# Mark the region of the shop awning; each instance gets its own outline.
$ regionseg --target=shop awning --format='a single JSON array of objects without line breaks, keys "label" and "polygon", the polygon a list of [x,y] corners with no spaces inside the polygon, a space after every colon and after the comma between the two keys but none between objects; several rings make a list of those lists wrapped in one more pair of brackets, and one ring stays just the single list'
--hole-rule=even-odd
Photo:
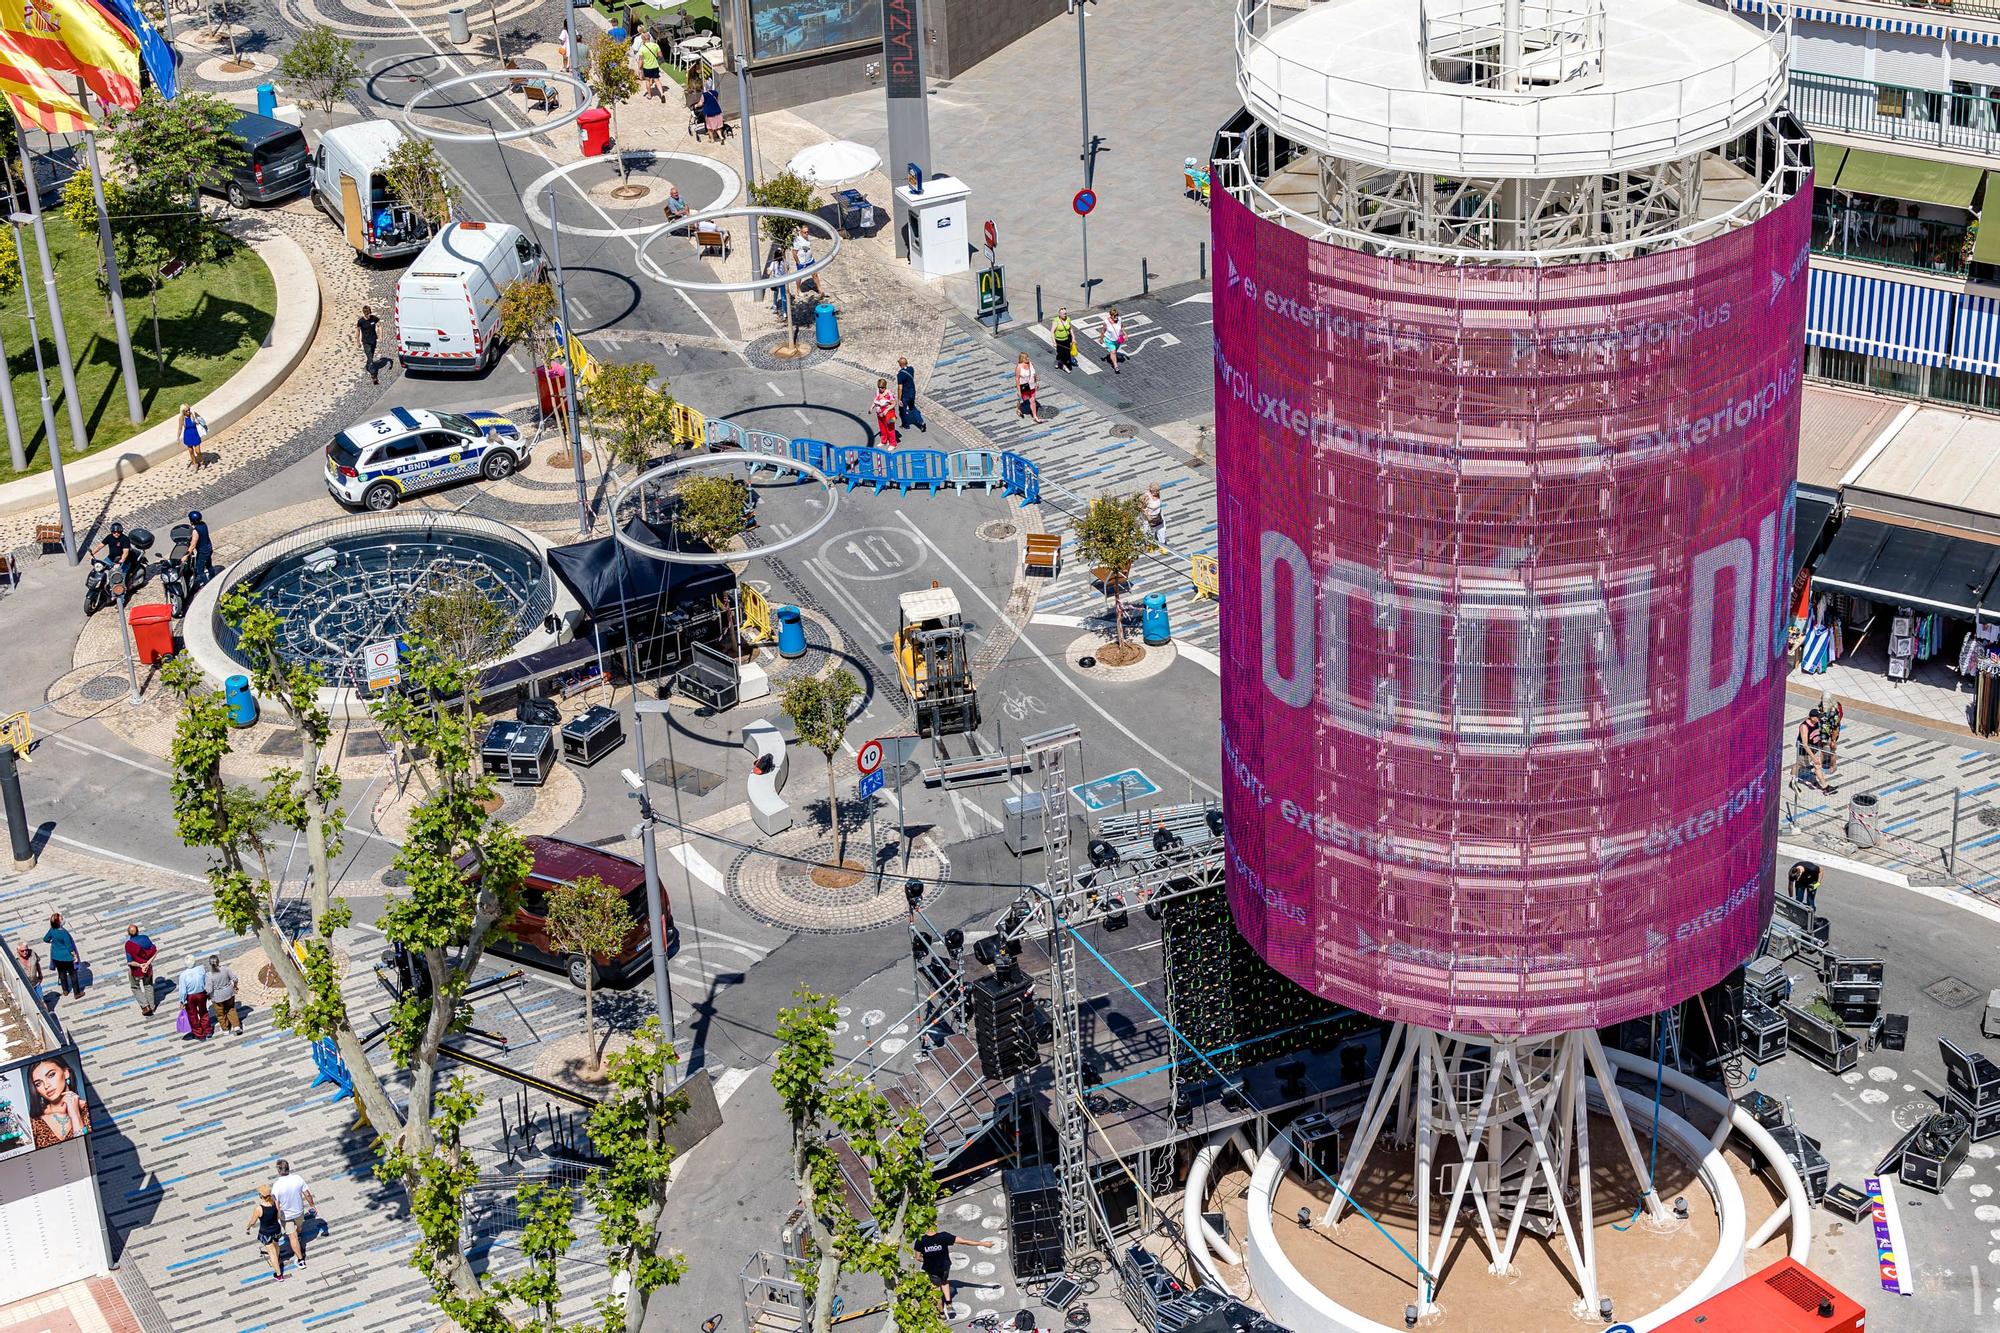
[{"label": "shop awning", "polygon": [[1795,542],[1792,575],[1794,579],[1808,566],[1812,564],[1828,527],[1834,506],[1834,500],[1810,494],[1801,489],[1796,499],[1795,526]]},{"label": "shop awning", "polygon": [[1844,146],[1814,141],[1815,168],[1814,173],[1815,185],[1820,188],[1832,187],[1837,179],[1848,151]]},{"label": "shop awning", "polygon": [[2000,572],[2000,546],[1850,516],[1843,521],[1814,566],[1814,586],[1840,589],[1891,605],[1905,605],[1970,618],[1978,614],[2000,615],[2000,590],[1993,587]]},{"label": "shop awning", "polygon": [[1979,167],[1907,157],[1861,149],[1848,149],[1835,185],[1842,191],[1964,209],[1970,208],[1985,174]]}]

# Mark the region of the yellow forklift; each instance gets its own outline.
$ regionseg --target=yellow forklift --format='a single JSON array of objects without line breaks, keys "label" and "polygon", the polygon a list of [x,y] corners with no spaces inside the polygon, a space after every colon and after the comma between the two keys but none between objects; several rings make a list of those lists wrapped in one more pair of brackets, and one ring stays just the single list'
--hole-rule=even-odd
[{"label": "yellow forklift", "polygon": [[902,687],[912,706],[918,736],[936,737],[976,731],[980,717],[960,607],[954,592],[933,582],[930,588],[903,593],[899,599],[899,625],[896,641],[896,656]]}]

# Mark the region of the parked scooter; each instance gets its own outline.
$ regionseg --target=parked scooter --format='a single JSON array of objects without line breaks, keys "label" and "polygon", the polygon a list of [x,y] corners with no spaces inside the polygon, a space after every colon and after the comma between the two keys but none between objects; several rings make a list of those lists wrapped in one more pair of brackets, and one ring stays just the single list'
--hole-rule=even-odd
[{"label": "parked scooter", "polygon": [[[114,601],[122,605],[143,585],[149,571],[143,554],[153,546],[154,539],[150,531],[136,527],[124,540],[130,548],[125,560],[116,560],[94,555],[86,579],[84,609],[87,617]],[[123,535],[122,525],[114,525],[114,532]]]},{"label": "parked scooter", "polygon": [[159,560],[153,567],[152,573],[158,578],[161,592],[165,595],[172,616],[179,620],[185,613],[189,596],[187,578],[188,572],[180,562],[168,556]]}]

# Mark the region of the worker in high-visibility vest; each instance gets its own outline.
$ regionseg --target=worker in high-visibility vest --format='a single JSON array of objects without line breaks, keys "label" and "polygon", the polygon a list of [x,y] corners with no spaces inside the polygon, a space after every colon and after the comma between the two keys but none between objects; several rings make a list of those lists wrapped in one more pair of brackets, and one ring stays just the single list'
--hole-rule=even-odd
[{"label": "worker in high-visibility vest", "polygon": [[1069,372],[1075,364],[1074,351],[1074,329],[1064,306],[1059,311],[1052,325],[1052,334],[1055,347],[1056,369]]}]

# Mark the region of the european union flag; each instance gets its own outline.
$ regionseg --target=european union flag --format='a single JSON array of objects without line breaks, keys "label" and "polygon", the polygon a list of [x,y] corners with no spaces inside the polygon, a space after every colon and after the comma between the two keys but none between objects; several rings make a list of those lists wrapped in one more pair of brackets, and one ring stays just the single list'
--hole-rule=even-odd
[{"label": "european union flag", "polygon": [[172,99],[177,93],[177,54],[171,45],[165,40],[140,11],[135,0],[101,0],[106,8],[135,35],[143,65],[164,99]]}]

